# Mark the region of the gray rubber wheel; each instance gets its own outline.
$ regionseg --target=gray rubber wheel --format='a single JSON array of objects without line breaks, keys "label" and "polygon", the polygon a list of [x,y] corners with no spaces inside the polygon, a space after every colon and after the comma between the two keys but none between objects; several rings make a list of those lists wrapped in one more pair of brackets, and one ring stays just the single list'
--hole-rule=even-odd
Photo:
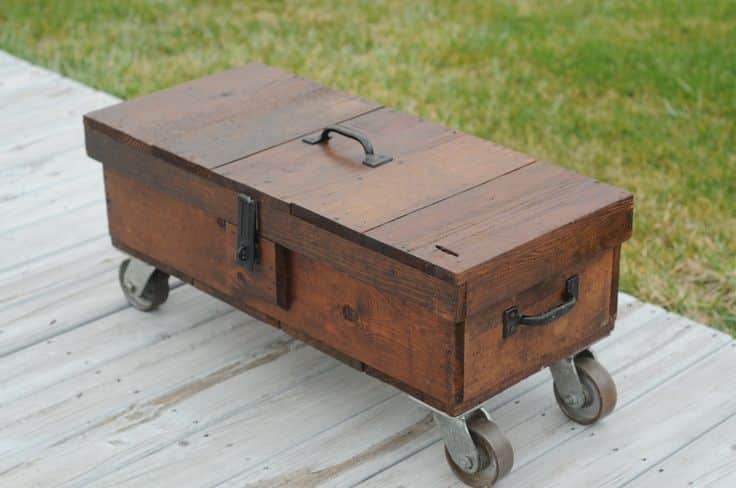
[{"label": "gray rubber wheel", "polygon": [[555,385],[554,392],[558,405],[565,415],[576,423],[587,425],[594,423],[608,415],[614,410],[617,400],[617,392],[615,384],[610,374],[598,361],[589,356],[580,356],[575,359],[575,365],[585,392],[586,402],[582,407],[576,408],[571,407],[564,403]]},{"label": "gray rubber wheel", "polygon": [[168,281],[169,275],[157,269],[151,276],[145,286],[143,292],[140,296],[134,293],[125,286],[124,276],[131,259],[126,259],[119,265],[119,282],[122,290],[128,302],[137,309],[146,312],[154,310],[167,300],[169,293],[169,286]]},{"label": "gray rubber wheel", "polygon": [[463,483],[476,488],[485,488],[492,487],[497,481],[505,476],[511,471],[514,461],[513,449],[508,439],[494,422],[490,421],[482,415],[477,415],[468,420],[468,428],[480,455],[480,469],[475,473],[467,473],[457,466],[445,446],[445,453],[446,459],[454,473]]}]

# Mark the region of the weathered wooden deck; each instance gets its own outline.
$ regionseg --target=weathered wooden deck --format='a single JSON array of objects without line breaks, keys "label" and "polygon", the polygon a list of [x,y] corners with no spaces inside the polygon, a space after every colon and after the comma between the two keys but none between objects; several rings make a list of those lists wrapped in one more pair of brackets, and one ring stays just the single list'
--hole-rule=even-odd
[{"label": "weathered wooden deck", "polygon": [[[177,286],[161,310],[146,315],[127,306],[117,284],[117,265],[122,256],[111,247],[107,234],[101,167],[84,156],[81,114],[117,99],[0,53],[0,454],[0,487],[134,486],[139,487],[283,486],[439,487],[459,486],[445,464],[439,435],[426,411],[393,388],[360,373],[190,287]],[[615,333],[596,347],[601,360],[612,371],[620,392],[617,410],[600,424],[585,429],[566,420],[555,404],[547,372],[537,374],[487,403],[494,417],[515,445],[516,467],[499,487],[616,487],[736,486],[736,343],[726,335],[622,294],[620,316]]]}]

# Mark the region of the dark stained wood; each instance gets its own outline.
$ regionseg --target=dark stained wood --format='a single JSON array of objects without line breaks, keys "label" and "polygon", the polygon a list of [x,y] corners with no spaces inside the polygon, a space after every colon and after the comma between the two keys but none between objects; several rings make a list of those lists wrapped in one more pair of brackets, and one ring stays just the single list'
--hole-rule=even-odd
[{"label": "dark stained wood", "polygon": [[517,290],[524,284],[541,281],[546,277],[574,266],[582,260],[618,245],[623,233],[626,238],[631,235],[632,214],[630,205],[631,201],[623,201],[602,209],[587,217],[566,225],[528,242],[511,252],[505,254],[494,260],[493,267],[486,268],[484,272],[468,283],[468,292],[466,306],[469,313],[483,310],[490,302],[507,297],[512,290]]},{"label": "dark stained wood", "polygon": [[530,157],[467,135],[458,134],[442,127],[385,108],[352,119],[342,125],[358,130],[368,137],[378,153],[391,155],[395,160],[376,169],[362,165],[363,149],[358,143],[342,136],[333,136],[329,143],[314,146],[295,140],[268,151],[262,152],[216,169],[217,173],[235,181],[244,182],[261,192],[290,203],[296,215],[314,222],[336,223],[328,229],[343,234],[342,227],[360,233],[514,170],[533,161]]},{"label": "dark stained wood", "polygon": [[[223,228],[221,221],[182,201],[177,200],[110,170],[105,170],[106,191],[109,201],[110,230],[113,240],[119,247],[132,250],[154,263],[163,264],[162,269],[186,276],[194,285],[214,290],[241,308],[254,309],[289,330],[297,331],[396,379],[440,401],[454,397],[453,368],[454,324],[425,309],[409,304],[395,295],[369,285],[291,250],[288,255],[289,310],[278,306],[275,299],[274,244],[266,239],[260,239],[263,260],[251,282],[249,274],[234,261],[235,233],[229,223]],[[260,286],[269,292],[253,289]]]},{"label": "dark stained wood", "polygon": [[281,245],[276,243],[274,246],[274,269],[276,284],[276,302],[280,307],[288,310],[289,306],[289,250]]},{"label": "dark stained wood", "polygon": [[318,218],[333,221],[358,232],[367,232],[387,222],[395,221],[406,215],[495,179],[533,162],[533,158],[486,142],[469,135],[461,135],[436,146],[404,156],[393,164],[388,164],[355,177],[338,180],[314,190],[293,196],[289,200],[295,208],[294,213],[313,222]]},{"label": "dark stained wood", "polygon": [[[582,349],[611,331],[615,317],[621,243],[632,235],[633,199],[628,193],[471,136],[408,116],[260,65],[250,65],[93,113],[84,118],[88,154],[104,163],[111,237],[116,246],[355,366],[450,414],[462,413],[541,368]],[[525,313],[539,313],[561,302],[566,278],[580,274],[580,297],[573,311],[543,328],[523,328],[511,338],[502,338],[502,311],[515,304]],[[252,274],[234,261],[238,193],[245,193],[259,201],[258,238],[261,260]],[[374,169],[362,165],[363,149],[354,141],[336,135],[326,144],[311,146],[300,142],[301,136],[338,122],[367,134],[377,152],[395,156],[394,162]]]},{"label": "dark stained wood", "polygon": [[206,168],[213,168],[266,149],[277,146],[286,141],[304,136],[328,125],[350,119],[358,115],[377,109],[379,105],[324,88],[301,91],[273,106],[248,111],[246,116],[240,116],[220,121],[178,137],[165,139],[156,145],[163,155],[170,155],[174,158],[183,159]]},{"label": "dark stained wood", "polygon": [[274,103],[267,100],[258,100],[258,94],[273,93],[285,86],[294,90],[293,83],[302,83],[304,87],[316,89],[317,85],[299,79],[287,72],[257,63],[228,70],[117,104],[87,114],[85,120],[97,122],[98,126],[122,137],[133,139],[150,148],[166,137],[187,133],[226,118],[235,116],[245,108],[241,104],[250,104],[255,97],[257,103]]},{"label": "dark stained wood", "polygon": [[379,168],[371,168],[362,164],[364,151],[358,142],[340,135],[332,135],[328,143],[309,145],[299,139],[288,142],[271,150],[252,155],[218,168],[214,171],[235,181],[245,182],[257,190],[289,202],[293,196],[324,187],[331,183],[342,183],[353,189],[358,178],[377,173],[384,174],[387,168],[398,165],[408,155],[459,137],[455,132],[438,125],[423,121],[408,115],[383,108],[357,117],[339,125],[359,130],[369,138],[377,153],[391,155],[396,160]]},{"label": "dark stained wood", "polygon": [[[93,125],[85,124],[86,149],[88,156],[104,162],[104,166],[154,188],[182,200],[190,202],[193,206],[224,219],[233,225],[238,221],[237,193],[238,189],[234,184],[228,185],[223,181],[200,177],[192,171],[167,162],[151,154],[139,150],[106,134]],[[288,213],[290,206],[284,205],[282,209]]]},{"label": "dark stained wood", "polygon": [[289,206],[249,188],[234,188],[195,175],[174,165],[168,164],[151,155],[138,152],[122,143],[88,127],[87,149],[90,156],[105,161],[105,167],[179,199],[189,202],[194,206],[232,224],[237,223],[237,192],[245,192],[259,199],[260,223],[260,234],[274,242],[279,242],[294,250],[312,257],[352,276],[396,295],[403,300],[423,307],[451,320],[462,320],[462,316],[455,315],[462,309],[454,286],[445,280],[427,276],[422,269],[405,264],[355,242],[335,235],[289,214]]},{"label": "dark stained wood", "polygon": [[85,116],[85,123],[135,146],[172,162],[211,168],[224,164],[315,131],[326,125],[348,119],[376,109],[381,106],[341,92],[335,91],[275,69],[256,64],[222,73],[91,113]]},{"label": "dark stained wood", "polygon": [[197,281],[205,281],[211,286],[227,294],[237,296],[250,296],[269,303],[276,303],[281,293],[277,290],[276,253],[273,242],[263,239],[259,242],[260,259],[254,272],[247,272],[235,263],[236,226],[164,195],[152,188],[140,184],[111,170],[104,171],[110,233],[114,240],[145,253],[146,255],[176,267],[181,263],[186,263],[186,274]]},{"label": "dark stained wood", "polygon": [[[523,290],[519,290],[509,297],[497,302],[480,313],[469,315],[465,323],[464,387],[464,404],[471,405],[479,399],[488,398],[553,362],[579,351],[609,333],[613,326],[614,318],[610,313],[610,302],[614,256],[614,251],[610,249],[589,260],[577,263],[564,271],[548,277]],[[571,311],[554,322],[542,327],[521,327],[515,335],[504,339],[502,333],[502,312],[512,306],[518,306],[523,314],[537,314],[545,311],[563,301],[565,280],[575,274],[579,274],[580,284],[578,302]]]},{"label": "dark stained wood", "polygon": [[612,279],[610,303],[610,309],[609,313],[613,320],[615,321],[617,315],[618,305],[619,275],[620,277],[620,263],[621,245],[613,247]]},{"label": "dark stained wood", "polygon": [[[537,266],[536,253],[545,253],[544,260],[567,248],[580,258],[593,252],[617,245],[631,235],[632,198],[628,193],[549,164],[538,162],[523,167],[511,173],[381,226],[367,233],[373,238],[456,273],[458,283],[468,281],[473,278],[490,274],[497,277],[499,270],[499,261],[516,265],[531,261],[531,266]],[[556,242],[547,240],[547,246],[540,246],[538,240],[561,229],[565,230]],[[571,225],[583,221],[585,225],[584,234],[574,233]],[[586,249],[588,238],[598,243],[593,249],[582,252],[579,248]]]}]

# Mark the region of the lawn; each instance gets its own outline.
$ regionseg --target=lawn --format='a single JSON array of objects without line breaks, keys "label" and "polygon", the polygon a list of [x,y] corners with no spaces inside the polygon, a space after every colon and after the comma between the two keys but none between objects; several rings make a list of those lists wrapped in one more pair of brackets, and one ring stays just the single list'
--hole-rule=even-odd
[{"label": "lawn", "polygon": [[232,66],[258,60],[296,72],[301,75],[532,154],[630,190],[636,195],[635,236],[625,245],[622,260],[622,290],[736,335],[736,1],[692,0],[590,2],[586,1],[342,2],[295,2],[53,1],[3,0],[0,4],[0,48],[115,95],[133,97]]}]

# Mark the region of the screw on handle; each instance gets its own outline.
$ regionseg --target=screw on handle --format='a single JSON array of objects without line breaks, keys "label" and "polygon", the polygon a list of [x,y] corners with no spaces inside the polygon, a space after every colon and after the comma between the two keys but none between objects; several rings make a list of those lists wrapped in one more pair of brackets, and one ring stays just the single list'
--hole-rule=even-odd
[{"label": "screw on handle", "polygon": [[369,140],[366,135],[354,129],[338,125],[330,125],[322,130],[318,135],[303,138],[302,142],[312,145],[327,142],[330,138],[329,133],[334,132],[354,140],[360,143],[364,150],[364,155],[363,164],[370,167],[377,167],[392,161],[394,157],[383,155],[375,154],[372,143]]},{"label": "screw on handle", "polygon": [[579,279],[578,275],[574,275],[566,280],[565,289],[565,301],[561,304],[556,306],[545,312],[538,315],[523,315],[516,306],[511,307],[505,310],[503,314],[503,337],[505,338],[514,334],[520,325],[537,327],[546,325],[556,320],[573,309],[577,302],[579,290]]}]

